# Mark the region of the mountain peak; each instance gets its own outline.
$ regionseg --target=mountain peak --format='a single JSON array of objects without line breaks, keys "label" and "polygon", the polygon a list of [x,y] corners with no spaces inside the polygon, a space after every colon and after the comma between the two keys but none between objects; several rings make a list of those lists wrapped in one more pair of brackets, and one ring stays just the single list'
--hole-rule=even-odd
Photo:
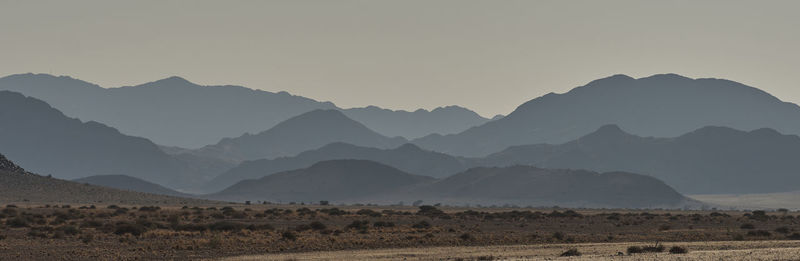
[{"label": "mountain peak", "polygon": [[6,158],[3,154],[0,154],[0,171],[4,171],[18,173],[26,173],[26,171],[25,170]]},{"label": "mountain peak", "polygon": [[614,124],[608,124],[602,126],[597,130],[578,139],[577,141],[613,141],[622,139],[630,137],[634,137],[634,135],[628,133],[622,130],[618,125]]},{"label": "mountain peak", "polygon": [[198,85],[189,81],[184,78],[177,76],[173,76],[143,84],[138,86],[145,87],[160,87],[158,88],[176,87],[196,86]]}]

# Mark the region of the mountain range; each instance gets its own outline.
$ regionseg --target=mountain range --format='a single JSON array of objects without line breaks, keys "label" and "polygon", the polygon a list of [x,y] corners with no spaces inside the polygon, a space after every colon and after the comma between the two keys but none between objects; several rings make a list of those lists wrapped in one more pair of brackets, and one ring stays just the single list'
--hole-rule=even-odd
[{"label": "mountain range", "polygon": [[190,152],[191,154],[217,158],[237,162],[245,160],[268,159],[285,156],[293,156],[304,151],[318,148],[333,142],[343,142],[363,146],[382,148],[391,148],[407,142],[403,137],[390,138],[373,131],[362,124],[349,118],[339,111],[335,110],[314,110],[286,120],[267,130],[256,134],[247,134],[234,138],[226,138],[214,145],[210,145]]},{"label": "mountain range", "polygon": [[319,162],[307,168],[271,174],[256,180],[244,180],[218,193],[208,196],[214,199],[239,201],[258,200],[277,202],[314,202],[326,200],[336,203],[369,203],[388,204],[421,200],[431,202],[461,205],[466,204],[506,204],[542,206],[599,207],[629,207],[636,208],[679,207],[692,202],[665,184],[652,177],[621,172],[601,173],[578,170],[549,170],[526,166],[516,166],[500,168],[474,168],[438,181],[429,177],[413,175],[376,162],[364,160],[332,160]]},{"label": "mountain range", "polygon": [[415,186],[432,182],[434,178],[410,174],[379,163],[363,160],[334,160],[319,162],[307,168],[276,173],[254,180],[247,180],[241,181],[220,192],[209,196],[215,199],[240,201],[249,200],[260,200],[276,202],[317,202],[321,200],[329,200],[335,202],[355,202],[379,198],[385,195],[390,195],[403,192]]},{"label": "mountain range", "polygon": [[638,79],[623,75],[617,75],[593,81],[584,86],[575,88],[564,94],[551,93],[524,103],[507,116],[467,130],[457,134],[445,135],[434,134],[412,141],[420,147],[453,155],[478,157],[499,151],[511,146],[542,143],[557,144],[575,139],[608,124],[616,124],[636,135],[660,137],[674,137],[707,126],[724,126],[747,131],[763,128],[771,128],[787,134],[800,134],[800,107],[795,104],[784,102],[761,90],[732,81],[719,79],[693,79],[673,74],[662,74]]},{"label": "mountain range", "polygon": [[666,182],[681,192],[689,194],[751,193],[779,192],[797,190],[797,185],[800,181],[800,155],[800,138],[796,135],[784,135],[772,129],[759,129],[751,131],[741,131],[726,127],[704,127],[673,138],[640,137],[625,132],[615,125],[606,125],[592,133],[570,142],[558,145],[543,144],[516,146],[474,161],[470,164],[485,166],[531,165],[544,168],[558,168],[585,169],[597,171],[625,171],[653,176]]},{"label": "mountain range", "polygon": [[387,136],[402,136],[408,138],[415,138],[434,133],[448,134],[462,131],[489,121],[472,111],[458,106],[441,107],[433,110],[399,111],[383,109],[373,106],[349,109],[342,109],[329,102],[322,102],[284,92],[276,93],[229,85],[221,86],[200,86],[179,77],[172,77],[139,85],[114,88],[103,88],[95,84],[64,76],[55,76],[44,74],[18,74],[0,78],[0,89],[18,92],[47,102],[67,115],[86,121],[98,121],[113,127],[125,134],[147,138],[160,145],[194,148],[216,143],[222,138],[239,136],[245,133],[256,133],[273,127],[280,122],[303,113],[318,109],[339,109],[353,119]]},{"label": "mountain range", "polygon": [[437,178],[443,178],[466,169],[461,159],[437,152],[423,150],[412,144],[407,144],[391,149],[382,149],[358,146],[341,142],[334,142],[317,149],[306,151],[291,157],[281,157],[273,159],[263,159],[243,162],[237,166],[223,173],[207,183],[205,190],[211,192],[218,191],[245,179],[257,179],[266,175],[284,171],[306,168],[318,162],[341,159],[354,159],[374,161],[410,173]]}]

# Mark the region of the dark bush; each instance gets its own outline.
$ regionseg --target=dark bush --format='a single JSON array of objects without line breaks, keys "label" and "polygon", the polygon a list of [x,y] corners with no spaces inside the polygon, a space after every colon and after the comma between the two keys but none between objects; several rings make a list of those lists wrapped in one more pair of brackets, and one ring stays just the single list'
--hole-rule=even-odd
[{"label": "dark bush", "polygon": [[749,223],[745,223],[740,226],[740,229],[755,229],[755,226],[753,224]]},{"label": "dark bush", "polygon": [[431,227],[431,224],[429,222],[422,220],[424,221],[421,221],[412,225],[412,228],[419,229],[427,229]]},{"label": "dark bush", "polygon": [[236,222],[226,221],[220,221],[209,225],[208,228],[212,231],[236,231],[244,229],[248,226],[244,224]]},{"label": "dark bush", "polygon": [[666,248],[662,245],[657,244],[653,246],[646,246],[642,247],[642,249],[644,252],[651,253],[659,253],[664,251],[665,249]]},{"label": "dark bush", "polygon": [[581,254],[577,249],[573,248],[568,250],[567,251],[562,253],[560,256],[564,257],[571,256],[581,256]]},{"label": "dark bush", "polygon": [[787,227],[779,227],[774,230],[774,231],[778,233],[784,234],[788,234],[790,231],[791,230]]},{"label": "dark bush", "polygon": [[315,221],[311,223],[310,222],[309,226],[311,229],[319,231],[320,230],[324,230],[328,227],[326,225],[318,221]]},{"label": "dark bush", "polygon": [[282,238],[287,240],[291,240],[293,241],[297,239],[297,235],[290,231],[286,231],[282,233]]},{"label": "dark bush", "polygon": [[470,241],[474,239],[475,238],[471,235],[467,233],[463,233],[463,234],[458,237],[462,240],[469,241]]},{"label": "dark bush", "polygon": [[688,250],[685,248],[678,246],[674,246],[669,249],[669,253],[674,254],[683,254],[688,253]]},{"label": "dark bush", "polygon": [[29,220],[21,217],[17,217],[10,219],[6,220],[6,226],[14,228],[29,227]]},{"label": "dark bush", "polygon": [[637,246],[631,246],[627,248],[627,254],[629,254],[644,253],[643,249],[641,247]]},{"label": "dark bush", "polygon": [[748,231],[747,235],[750,236],[768,237],[771,236],[771,233],[767,231],[763,230],[754,230],[752,231]]},{"label": "dark bush", "polygon": [[793,240],[800,240],[800,233],[792,233],[792,234],[787,236],[788,239]]},{"label": "dark bush", "polygon": [[555,232],[554,234],[553,232],[552,238],[553,238],[557,240],[563,240],[564,238],[564,234],[561,232]]},{"label": "dark bush", "polygon": [[362,209],[358,211],[355,214],[362,215],[373,217],[380,217],[383,215],[379,212],[378,212],[368,209]]},{"label": "dark bush", "polygon": [[137,211],[144,212],[154,212],[160,210],[161,208],[157,206],[144,206],[138,209],[140,210]]},{"label": "dark bush", "polygon": [[118,223],[117,223],[114,230],[114,234],[121,235],[126,234],[130,234],[135,236],[139,236],[145,232],[147,228],[139,224],[137,224],[126,222],[120,222]]},{"label": "dark bush", "polygon": [[395,227],[395,223],[391,222],[379,221],[375,221],[373,225],[375,227]]},{"label": "dark bush", "polygon": [[64,234],[69,235],[76,235],[80,233],[80,230],[77,228],[73,226],[71,226],[67,225],[69,226],[63,226],[58,229],[61,231],[63,231]]},{"label": "dark bush", "polygon": [[351,229],[364,230],[368,229],[369,221],[364,220],[364,221],[355,220],[350,224],[346,226],[347,229]]},{"label": "dark bush", "polygon": [[433,206],[427,205],[422,205],[424,206],[420,206],[417,215],[421,215],[431,217],[437,217],[446,216],[446,214],[442,211]]}]

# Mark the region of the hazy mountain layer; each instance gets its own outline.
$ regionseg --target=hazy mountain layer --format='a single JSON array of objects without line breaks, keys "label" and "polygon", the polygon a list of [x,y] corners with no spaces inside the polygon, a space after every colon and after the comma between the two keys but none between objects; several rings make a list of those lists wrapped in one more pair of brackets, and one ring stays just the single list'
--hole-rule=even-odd
[{"label": "hazy mountain layer", "polygon": [[307,150],[316,149],[330,143],[337,142],[343,142],[361,146],[381,148],[391,148],[407,142],[401,137],[391,138],[383,136],[371,130],[362,124],[350,119],[338,110],[315,110],[292,118],[283,122],[268,130],[255,134],[248,134],[235,138],[227,138],[214,145],[207,146],[192,152],[193,154],[235,161],[266,159],[287,156],[293,156]]},{"label": "hazy mountain layer", "polygon": [[687,203],[687,199],[660,180],[647,176],[622,172],[599,173],[581,170],[543,169],[527,166],[512,166],[510,167],[474,168],[447,178],[409,194],[424,198],[428,201],[456,204],[513,204],[523,206],[550,206],[554,205],[576,207],[642,208],[673,207]]},{"label": "hazy mountain layer", "polygon": [[0,91],[0,151],[10,159],[37,173],[50,174],[61,179],[70,179],[98,175],[125,175],[139,178],[178,188],[189,186],[195,182],[199,184],[211,178],[211,173],[217,174],[227,170],[226,165],[215,160],[192,157],[173,157],[168,155],[147,139],[124,135],[115,129],[96,122],[85,122],[67,117],[59,111],[42,101],[12,92]]},{"label": "hazy mountain layer", "polygon": [[[273,127],[280,122],[314,109],[340,109],[330,102],[321,102],[283,92],[274,93],[237,86],[201,86],[178,77],[172,77],[140,85],[106,89],[94,84],[64,76],[59,77],[43,74],[20,74],[0,78],[0,90],[16,91],[45,101],[72,117],[100,122],[116,128],[126,134],[148,138],[158,144],[191,148],[196,148],[215,143],[226,137],[236,137],[246,133],[256,133]],[[419,137],[433,133],[451,134],[489,121],[469,110],[455,106],[439,108],[432,111],[420,110],[412,112],[387,110],[372,106],[364,108],[342,109],[348,116],[388,136]]]},{"label": "hazy mountain layer", "polygon": [[540,206],[603,207],[651,208],[658,207],[679,207],[690,202],[666,184],[652,177],[621,172],[605,173],[577,170],[550,170],[524,166],[500,168],[474,168],[439,181],[423,176],[416,176],[376,162],[361,160],[334,160],[320,162],[308,168],[276,173],[256,180],[245,180],[209,197],[216,199],[241,201],[246,200],[261,200],[283,202],[316,202],[324,199],[336,203],[371,203],[386,204],[422,200],[429,203],[502,205],[507,204]]},{"label": "hazy mountain layer", "polygon": [[549,145],[545,144],[516,146],[475,161],[470,164],[488,166],[504,166],[520,164],[549,168],[588,169],[598,171],[625,171],[649,175],[664,181],[678,190],[686,194],[733,193],[753,193],[776,192],[798,190],[800,182],[800,137],[793,135],[783,135],[772,129],[760,129],[747,132],[724,127],[705,127],[674,138],[645,138],[626,133],[614,125],[609,125],[579,139],[560,145]]},{"label": "hazy mountain layer", "polygon": [[256,179],[271,174],[283,171],[306,168],[320,161],[343,159],[352,159],[369,160],[390,166],[409,173],[439,178],[448,176],[466,169],[464,163],[459,159],[445,154],[423,150],[413,144],[407,144],[391,149],[379,149],[359,146],[337,142],[322,147],[318,149],[304,152],[292,157],[246,161],[210,181],[206,187],[206,191],[215,192],[246,179]]},{"label": "hazy mountain layer", "polygon": [[505,117],[454,135],[433,135],[412,141],[421,147],[454,155],[469,156],[482,156],[505,149],[510,146],[543,143],[557,144],[573,140],[606,124],[616,124],[637,135],[663,137],[673,137],[706,126],[724,126],[745,130],[772,128],[784,133],[800,134],[800,106],[784,102],[761,90],[731,81],[718,79],[692,79],[672,74],[666,74],[637,79],[622,75],[618,75],[594,81],[563,94],[549,94],[524,103],[513,112]]},{"label": "hazy mountain layer", "polygon": [[404,191],[418,185],[428,183],[434,180],[433,178],[409,174],[391,167],[371,161],[359,160],[334,160],[319,162],[307,168],[277,173],[255,180],[245,180],[209,197],[216,199],[231,200],[260,200],[276,202],[317,202],[321,200],[328,200],[336,202],[355,202],[373,198],[380,198],[392,194]]}]

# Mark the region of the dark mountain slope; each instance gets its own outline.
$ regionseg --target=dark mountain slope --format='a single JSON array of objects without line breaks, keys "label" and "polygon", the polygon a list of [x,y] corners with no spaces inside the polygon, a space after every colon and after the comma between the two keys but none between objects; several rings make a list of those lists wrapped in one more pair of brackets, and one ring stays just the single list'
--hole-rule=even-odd
[{"label": "dark mountain slope", "polygon": [[601,173],[579,170],[547,169],[525,166],[513,166],[498,168],[474,168],[447,178],[427,187],[422,188],[411,194],[438,202],[454,204],[508,204],[540,206],[601,207],[646,208],[661,207],[673,207],[688,203],[687,199],[664,183],[654,178],[642,175],[620,172]]},{"label": "dark mountain slope", "polygon": [[7,202],[16,202],[56,204],[61,203],[88,204],[120,204],[143,205],[169,204],[173,205],[184,204],[207,204],[215,202],[203,200],[183,198],[120,190],[92,185],[81,184],[49,177],[40,176],[23,170],[0,154],[0,201]]},{"label": "dark mountain slope", "polygon": [[244,180],[218,193],[208,196],[215,199],[232,200],[263,200],[277,202],[287,202],[291,201],[306,202],[316,202],[322,200],[329,200],[333,202],[373,202],[393,193],[400,193],[410,188],[431,182],[433,178],[409,174],[391,167],[376,162],[361,160],[331,160],[317,163],[307,168],[277,173],[254,180]]},{"label": "dark mountain slope", "polygon": [[122,190],[139,192],[180,197],[191,197],[191,195],[166,188],[157,184],[133,177],[122,175],[99,175],[97,176],[92,176],[73,180],[74,182],[94,185]]},{"label": "dark mountain slope", "polygon": [[797,171],[800,167],[800,137],[793,135],[783,135],[772,129],[760,129],[748,132],[724,127],[705,127],[675,138],[643,138],[626,133],[616,126],[604,126],[595,132],[573,141],[559,145],[535,145],[515,146],[481,159],[474,160],[469,164],[477,166],[506,166],[519,164],[530,165],[546,168],[561,168],[588,169],[598,171],[625,171],[650,175],[662,180],[684,193],[758,193],[788,191],[800,189],[800,176]]},{"label": "dark mountain slope", "polygon": [[617,124],[637,135],[663,137],[673,137],[706,126],[724,126],[745,130],[752,130],[766,127],[775,129],[783,133],[800,134],[800,106],[783,102],[761,90],[728,80],[712,79],[692,79],[672,74],[666,74],[637,79],[622,75],[618,75],[594,81],[563,94],[549,94],[524,103],[508,116],[453,135],[433,135],[412,141],[422,147],[454,155],[471,156],[484,156],[511,146],[542,143],[556,144],[575,139],[606,124]]},{"label": "dark mountain slope", "polygon": [[361,146],[381,148],[391,148],[403,144],[406,140],[402,138],[389,138],[381,135],[371,130],[360,123],[348,118],[341,111],[331,110],[315,110],[292,118],[281,123],[270,129],[254,135],[248,134],[235,138],[225,138],[215,145],[206,146],[193,152],[194,154],[236,161],[251,160],[296,155],[304,151],[318,148],[333,142],[343,142]]},{"label": "dark mountain slope", "polygon": [[448,176],[466,169],[460,159],[444,154],[423,150],[413,144],[406,144],[393,149],[382,149],[363,147],[337,142],[322,147],[318,149],[304,152],[292,157],[283,157],[270,160],[266,159],[251,161],[245,161],[238,166],[222,174],[209,182],[206,191],[212,192],[220,190],[242,180],[249,179],[256,179],[274,173],[290,170],[306,168],[320,161],[343,159],[352,159],[369,160],[390,166],[409,173],[439,178]]}]

